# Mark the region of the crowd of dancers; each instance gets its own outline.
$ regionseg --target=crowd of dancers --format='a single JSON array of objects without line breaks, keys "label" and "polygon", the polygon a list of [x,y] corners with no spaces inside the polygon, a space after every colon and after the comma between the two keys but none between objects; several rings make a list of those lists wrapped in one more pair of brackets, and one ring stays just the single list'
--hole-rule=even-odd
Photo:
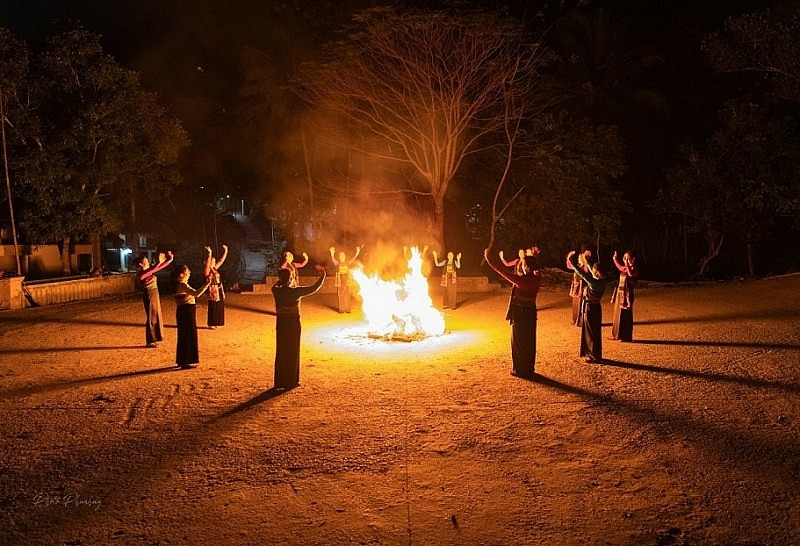
[{"label": "crowd of dancers", "polygon": [[[489,248],[484,250],[484,259],[489,266],[512,286],[506,317],[511,327],[512,375],[529,379],[535,376],[537,313],[537,297],[542,278],[538,262],[540,250],[534,246],[519,250],[516,259],[506,260],[503,251],[498,252],[498,262]],[[282,256],[272,293],[275,299],[276,341],[274,389],[289,389],[298,385],[301,329],[299,300],[318,291],[324,283],[327,273],[324,265],[314,265],[319,274],[314,284],[300,286],[298,271],[309,263],[308,254],[303,252],[299,261],[287,250]],[[176,364],[179,369],[191,369],[199,363],[196,304],[199,297],[207,296],[207,328],[214,329],[225,325],[225,295],[220,270],[228,255],[228,245],[222,245],[223,253],[216,259],[210,246],[205,247],[201,285],[195,289],[189,283],[191,272],[187,264],[177,268],[175,290],[177,335]],[[572,324],[581,328],[580,355],[587,363],[602,363],[602,301],[607,287],[613,279],[605,274],[599,263],[592,260],[592,250],[568,252],[565,264],[572,273],[569,295],[572,301]],[[165,339],[157,274],[174,262],[174,254],[168,251],[158,254],[156,263],[151,264],[147,255],[137,260],[137,277],[142,290],[145,315],[145,342],[147,347],[156,347]],[[620,258],[615,250],[612,261],[619,274],[610,302],[613,304],[612,339],[624,342],[632,342],[634,296],[638,275],[635,257],[628,251]],[[358,245],[350,257],[344,251],[329,247],[330,262],[335,269],[334,285],[337,292],[337,311],[344,314],[352,311],[352,268],[357,265],[364,245]],[[445,258],[433,250],[433,265],[441,268],[442,308],[456,309],[457,304],[458,271],[461,267],[462,253],[448,252]],[[428,253],[426,246],[420,253],[424,259]],[[408,247],[404,247],[404,256],[409,257]]]}]

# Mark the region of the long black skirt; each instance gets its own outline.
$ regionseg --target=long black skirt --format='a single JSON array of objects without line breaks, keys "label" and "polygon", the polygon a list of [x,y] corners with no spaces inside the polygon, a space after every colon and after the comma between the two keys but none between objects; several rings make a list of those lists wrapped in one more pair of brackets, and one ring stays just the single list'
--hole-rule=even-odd
[{"label": "long black skirt", "polygon": [[627,308],[623,308],[620,302],[621,297],[617,297],[615,304],[612,325],[612,338],[616,340],[624,341],[628,342],[632,341],[633,321],[633,307],[632,305]]},{"label": "long black skirt", "polygon": [[337,290],[337,295],[338,313],[351,313],[352,306],[351,301],[351,288],[348,274],[339,274]]},{"label": "long black skirt", "polygon": [[572,296],[572,321],[573,325],[580,327],[582,326],[582,298],[579,296]]},{"label": "long black skirt", "polygon": [[580,351],[580,356],[589,358],[598,361],[602,360],[602,308],[600,303],[588,303],[584,302],[583,308],[582,333]]},{"label": "long black skirt", "polygon": [[199,363],[198,339],[196,321],[196,305],[192,304],[182,304],[177,306],[176,311],[177,333],[176,362],[178,366],[185,367],[190,365]]},{"label": "long black skirt", "polygon": [[293,388],[299,384],[300,355],[301,324],[299,316],[279,316],[276,320],[276,345],[274,379],[274,388]]},{"label": "long black skirt", "polygon": [[512,305],[510,310],[512,363],[514,373],[520,376],[532,376],[535,370],[537,323],[537,311],[535,307],[527,307]]},{"label": "long black skirt", "polygon": [[208,301],[208,305],[207,326],[223,326],[225,323],[225,309],[224,296],[220,295],[220,301]]},{"label": "long black skirt", "polygon": [[443,287],[443,308],[450,308],[455,309],[457,306],[457,284],[454,278],[450,274],[446,278],[446,283]]},{"label": "long black skirt", "polygon": [[150,344],[163,341],[163,325],[159,291],[156,289],[151,290],[146,290],[143,295],[143,303],[146,316],[145,332],[146,334],[146,343]]}]

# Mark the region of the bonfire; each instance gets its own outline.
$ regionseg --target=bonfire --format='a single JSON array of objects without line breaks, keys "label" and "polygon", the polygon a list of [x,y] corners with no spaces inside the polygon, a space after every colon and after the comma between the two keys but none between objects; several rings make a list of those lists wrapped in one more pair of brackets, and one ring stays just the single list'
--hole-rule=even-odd
[{"label": "bonfire", "polygon": [[362,309],[367,323],[367,335],[371,338],[393,341],[412,341],[443,334],[445,329],[444,317],[440,311],[434,307],[429,294],[428,282],[422,271],[422,258],[418,247],[411,247],[408,263],[408,271],[404,278],[398,281],[381,279],[376,273],[368,277],[361,268],[354,268],[351,272],[362,301]]}]

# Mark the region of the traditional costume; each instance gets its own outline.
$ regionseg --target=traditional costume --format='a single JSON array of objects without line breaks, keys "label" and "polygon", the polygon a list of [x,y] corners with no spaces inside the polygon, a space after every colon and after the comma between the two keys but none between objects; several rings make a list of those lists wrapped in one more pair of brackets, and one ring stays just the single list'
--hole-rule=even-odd
[{"label": "traditional costume", "polygon": [[529,264],[525,273],[521,275],[504,271],[498,266],[492,263],[487,254],[486,259],[489,266],[513,286],[507,317],[511,326],[511,343],[513,374],[522,377],[533,377],[535,370],[537,315],[536,299],[541,283],[541,276],[538,269],[534,269],[535,260],[531,257],[526,257]]},{"label": "traditional costume", "polygon": [[289,286],[290,281],[289,273],[279,272],[279,281],[271,288],[275,300],[276,318],[276,343],[274,381],[274,387],[284,389],[293,388],[299,384],[301,326],[300,315],[300,299],[316,292],[321,288],[326,276],[323,269],[319,278],[312,286]]}]

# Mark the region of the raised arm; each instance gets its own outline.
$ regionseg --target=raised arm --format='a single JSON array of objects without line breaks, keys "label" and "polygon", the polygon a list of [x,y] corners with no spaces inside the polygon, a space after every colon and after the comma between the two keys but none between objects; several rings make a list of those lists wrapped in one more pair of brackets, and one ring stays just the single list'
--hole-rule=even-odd
[{"label": "raised arm", "polygon": [[490,260],[489,254],[489,250],[488,248],[484,250],[484,258],[487,264],[499,275],[504,279],[515,286],[518,286],[518,276],[510,274],[506,271],[500,268]]},{"label": "raised arm", "polygon": [[434,250],[432,254],[434,261],[435,266],[440,267],[446,264],[446,260],[444,257],[440,262],[438,258],[438,252]]},{"label": "raised arm", "polygon": [[203,276],[204,278],[209,276],[211,272],[211,265],[210,265],[213,254],[210,246],[205,246],[204,248],[206,252],[203,263]]},{"label": "raised arm", "polygon": [[566,259],[566,269],[575,271],[575,267],[573,265],[572,260],[573,256],[577,253],[575,251],[571,251],[567,254]]},{"label": "raised arm", "polygon": [[461,267],[461,258],[462,254],[460,251],[456,256],[454,260],[454,264],[456,269],[460,269]]},{"label": "raised arm", "polygon": [[335,247],[331,246],[329,249],[329,251],[333,265],[337,268],[339,266],[339,262],[335,255]]},{"label": "raised arm", "polygon": [[138,279],[142,281],[152,276],[156,273],[162,270],[171,264],[174,258],[172,251],[171,250],[166,252],[166,256],[162,253],[159,254],[159,263],[153,265],[147,269],[142,271],[137,274]]},{"label": "raised arm", "polygon": [[227,245],[223,244],[222,246],[223,250],[222,256],[217,260],[216,264],[216,268],[220,268],[225,261],[228,255],[228,250],[229,250]]},{"label": "raised arm", "polygon": [[504,256],[504,252],[501,250],[498,255],[502,263],[507,267],[512,267],[516,266],[519,261],[519,258],[509,261],[505,260]]},{"label": "raised arm", "polygon": [[619,260],[617,251],[614,251],[612,258],[615,265],[617,269],[621,272],[627,273],[627,268],[625,264]]},{"label": "raised arm", "polygon": [[363,247],[363,245],[358,245],[352,258],[348,261],[348,265],[351,266],[355,263]]},{"label": "raised arm", "polygon": [[303,252],[302,254],[304,259],[302,262],[294,262],[293,266],[300,268],[301,268],[308,264],[309,259],[307,253]]}]

